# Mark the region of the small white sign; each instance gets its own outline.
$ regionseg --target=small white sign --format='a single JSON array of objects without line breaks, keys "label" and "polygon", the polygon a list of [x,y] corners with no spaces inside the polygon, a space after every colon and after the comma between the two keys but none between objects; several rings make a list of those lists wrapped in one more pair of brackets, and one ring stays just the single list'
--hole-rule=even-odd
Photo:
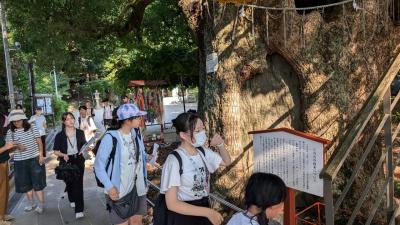
[{"label": "small white sign", "polygon": [[207,54],[206,61],[206,72],[208,73],[212,73],[217,71],[218,67],[218,54],[214,52],[208,55]]},{"label": "small white sign", "polygon": [[50,97],[46,97],[45,100],[46,104],[45,102],[46,106],[46,112],[47,114],[51,114],[53,113],[52,100]]},{"label": "small white sign", "polygon": [[289,133],[282,131],[275,131],[277,132],[259,133],[253,134],[254,161],[254,171],[270,173],[277,175],[282,179],[288,187],[301,191],[323,197],[323,180],[318,177],[323,167],[323,163],[324,147],[323,143],[318,142]]}]

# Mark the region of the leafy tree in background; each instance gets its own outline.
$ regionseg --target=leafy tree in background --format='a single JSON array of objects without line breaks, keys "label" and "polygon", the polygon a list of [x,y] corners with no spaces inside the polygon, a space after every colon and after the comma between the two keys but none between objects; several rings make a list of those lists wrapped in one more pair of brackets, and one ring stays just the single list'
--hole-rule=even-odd
[{"label": "leafy tree in background", "polygon": [[[117,0],[113,1],[103,0],[88,0],[84,1],[72,0],[55,0],[51,1],[35,0],[15,0],[7,2],[6,6],[8,18],[13,39],[21,42],[23,52],[29,56],[27,61],[35,59],[37,74],[49,72],[53,66],[62,71],[67,80],[77,82],[83,94],[92,93],[95,89],[104,92],[108,84],[118,93],[123,92],[127,87],[128,80],[137,79],[165,79],[172,85],[176,85],[182,81],[189,86],[197,84],[198,76],[197,61],[197,49],[190,36],[189,30],[179,9],[176,0]],[[18,85],[24,85],[23,81]],[[49,88],[42,91],[50,91]]]}]

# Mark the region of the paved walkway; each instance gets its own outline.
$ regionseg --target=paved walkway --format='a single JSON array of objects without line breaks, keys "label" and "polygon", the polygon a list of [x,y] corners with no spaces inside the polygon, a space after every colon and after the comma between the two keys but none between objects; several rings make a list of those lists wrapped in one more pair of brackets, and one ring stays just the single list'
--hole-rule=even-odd
[{"label": "paved walkway", "polygon": [[102,189],[97,187],[91,167],[92,163],[91,161],[86,161],[86,168],[84,178],[84,183],[85,217],[76,221],[74,210],[70,207],[69,202],[67,197],[63,198],[60,197],[65,189],[65,183],[55,178],[54,168],[59,164],[53,155],[50,160],[46,165],[47,181],[47,186],[45,189],[46,203],[44,212],[40,215],[34,211],[30,212],[24,212],[24,207],[27,202],[26,196],[22,197],[12,211],[10,214],[16,218],[13,224],[18,225],[63,225],[67,224],[80,225],[108,225],[107,212],[105,211],[104,194],[102,193]]},{"label": "paved walkway", "polygon": [[[16,218],[13,222],[14,225],[90,225],[109,225],[107,215],[105,208],[105,203],[103,189],[97,187],[92,169],[92,161],[86,161],[86,167],[84,177],[84,185],[85,217],[76,221],[74,211],[70,206],[67,196],[61,199],[65,186],[64,182],[55,178],[54,169],[58,164],[57,160],[51,152],[55,136],[59,128],[49,132],[46,142],[46,147],[49,157],[46,165],[47,187],[44,189],[46,201],[44,212],[38,215],[35,211],[27,212],[23,210],[27,202],[25,195],[15,194],[13,198],[9,201],[11,210],[10,214]],[[182,104],[178,103],[164,106],[165,110],[166,122],[169,122],[184,110]],[[172,129],[165,129],[165,140],[169,142],[176,141],[175,131]],[[146,135],[160,134],[160,126],[149,126],[146,130]],[[186,109],[196,109],[198,104],[188,103]]]}]

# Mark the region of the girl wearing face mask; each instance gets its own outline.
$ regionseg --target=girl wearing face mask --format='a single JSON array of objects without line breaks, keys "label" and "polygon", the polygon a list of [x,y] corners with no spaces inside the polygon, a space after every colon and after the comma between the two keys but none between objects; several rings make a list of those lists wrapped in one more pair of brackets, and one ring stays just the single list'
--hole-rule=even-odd
[{"label": "girl wearing face mask", "polygon": [[208,197],[210,189],[210,174],[216,171],[219,166],[227,166],[232,162],[229,154],[225,148],[223,139],[217,134],[210,140],[210,145],[217,148],[217,153],[203,146],[207,138],[205,132],[203,123],[197,115],[192,113],[182,113],[172,122],[181,141],[181,145],[175,150],[179,155],[182,160],[182,174],[179,173],[180,167],[178,159],[173,155],[169,155],[163,167],[161,182],[161,193],[165,194],[166,203],[168,210],[168,223],[165,225],[220,225],[223,220],[222,216],[216,211],[210,208]]}]

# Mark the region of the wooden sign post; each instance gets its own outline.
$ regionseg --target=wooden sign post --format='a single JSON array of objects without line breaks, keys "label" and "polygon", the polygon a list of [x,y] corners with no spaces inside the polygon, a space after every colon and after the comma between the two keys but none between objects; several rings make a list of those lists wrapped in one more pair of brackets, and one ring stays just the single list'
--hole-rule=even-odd
[{"label": "wooden sign post", "polygon": [[319,178],[319,174],[324,165],[324,150],[325,146],[329,141],[312,135],[286,128],[265,130],[248,132],[253,135],[253,147],[254,153],[253,158],[254,172],[264,172],[274,174],[278,176],[284,181],[288,188],[288,196],[285,203],[284,214],[284,225],[296,225],[296,219],[295,200],[296,190],[323,197],[323,181]]}]

